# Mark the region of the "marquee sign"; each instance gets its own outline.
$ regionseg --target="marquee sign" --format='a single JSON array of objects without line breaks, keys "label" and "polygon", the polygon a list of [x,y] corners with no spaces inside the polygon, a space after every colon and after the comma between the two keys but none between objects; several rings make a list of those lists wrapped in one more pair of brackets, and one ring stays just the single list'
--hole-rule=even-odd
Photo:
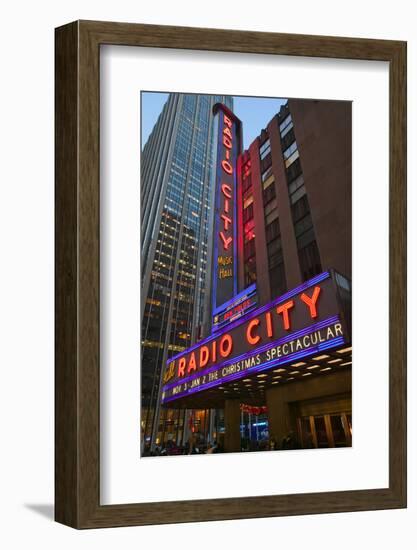
[{"label": "marquee sign", "polygon": [[236,259],[237,251],[236,181],[236,173],[237,157],[240,151],[240,122],[228,108],[222,104],[216,104],[215,109],[218,119],[217,167],[216,172],[216,184],[215,188],[216,198],[214,233],[213,282],[213,310],[230,300],[237,292],[237,263]]},{"label": "marquee sign", "polygon": [[162,394],[162,403],[166,403],[210,388],[246,377],[318,352],[345,344],[345,330],[340,316],[335,284],[329,272],[324,272],[266,305],[256,309],[167,361]]}]

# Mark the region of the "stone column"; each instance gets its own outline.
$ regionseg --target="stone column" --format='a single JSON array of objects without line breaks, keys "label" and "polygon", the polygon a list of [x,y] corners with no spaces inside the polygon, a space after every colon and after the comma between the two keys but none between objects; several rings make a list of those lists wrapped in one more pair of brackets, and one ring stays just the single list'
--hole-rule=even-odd
[{"label": "stone column", "polygon": [[225,401],[224,413],[225,431],[224,446],[226,452],[239,452],[241,449],[240,418],[240,404],[239,400],[229,399]]},{"label": "stone column", "polygon": [[274,439],[277,448],[281,448],[283,438],[287,436],[291,430],[290,406],[284,399],[283,392],[278,391],[274,388],[271,388],[266,391],[266,399],[268,415],[269,437],[270,441]]}]

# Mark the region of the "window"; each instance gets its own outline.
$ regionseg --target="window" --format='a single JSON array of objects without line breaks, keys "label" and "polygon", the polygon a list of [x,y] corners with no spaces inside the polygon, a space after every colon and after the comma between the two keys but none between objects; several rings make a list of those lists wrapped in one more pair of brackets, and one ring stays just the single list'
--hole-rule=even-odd
[{"label": "window", "polygon": [[261,173],[263,173],[267,171],[271,166],[272,164],[272,160],[271,153],[269,153],[265,158],[260,161],[260,169]]},{"label": "window", "polygon": [[245,280],[245,286],[248,286],[254,282],[255,282],[257,277],[256,272],[256,259],[255,255],[251,257],[245,262],[244,276]]},{"label": "window", "polygon": [[290,201],[292,205],[298,202],[302,197],[306,195],[306,190],[304,184],[304,180],[303,175],[301,175],[289,184],[288,188],[290,197]]},{"label": "window", "polygon": [[288,183],[290,183],[301,175],[302,172],[300,160],[298,157],[292,164],[287,167],[287,172],[286,170],[287,175],[287,179]]},{"label": "window", "polygon": [[261,160],[265,158],[271,151],[270,141],[268,138],[260,147],[259,151]]},{"label": "window", "polygon": [[312,217],[308,216],[308,220],[305,218],[299,222],[301,224],[305,219],[305,224],[302,232],[297,237],[297,246],[299,250],[300,250],[315,241],[315,236],[313,227],[311,223],[311,218]]},{"label": "window", "polygon": [[291,195],[290,196],[290,200],[291,204],[293,204],[298,201],[306,194],[306,190],[304,186],[304,185],[301,187]]},{"label": "window", "polygon": [[265,182],[272,174],[272,169],[270,166],[269,168],[262,172],[261,174],[261,178],[262,182]]},{"label": "window", "polygon": [[278,212],[276,209],[267,215],[265,215],[265,225],[269,225],[271,223],[277,218],[278,218]]},{"label": "window", "polygon": [[253,230],[254,228],[254,224],[250,223],[249,222],[246,226],[245,224],[244,235],[244,242],[245,244],[254,240],[255,236],[255,234]]},{"label": "window", "polygon": [[286,282],[281,239],[280,234],[280,229],[277,211],[272,217],[272,213],[269,218],[266,218],[265,237],[266,235],[269,275],[271,294],[272,298],[273,298],[284,292],[286,288]]},{"label": "window", "polygon": [[303,196],[297,201],[292,204],[292,214],[297,245],[301,272],[304,281],[321,272],[322,270],[318,247],[316,242],[313,224],[308,201],[305,191],[304,185],[300,183],[300,187],[295,186],[296,190],[292,196],[304,191]]},{"label": "window", "polygon": [[288,187],[290,196],[292,194],[302,186],[304,185],[304,179],[302,173],[300,176],[290,183]]},{"label": "window", "polygon": [[242,186],[242,190],[244,194],[251,186],[251,177],[249,174],[248,176],[243,178]]},{"label": "window", "polygon": [[244,198],[244,202],[243,206],[245,210],[249,205],[253,203],[253,195],[247,196],[249,197]]},{"label": "window", "polygon": [[255,235],[252,229],[247,231],[245,226],[244,245],[244,272],[245,284],[246,286],[256,281],[256,258],[255,239]]},{"label": "window", "polygon": [[319,252],[316,241],[314,239],[312,242],[299,251],[300,267],[302,275],[304,281],[309,279],[322,271],[321,263],[320,259]]},{"label": "window", "polygon": [[282,244],[279,236],[271,241],[267,245],[267,249],[269,268],[274,267],[283,261]]},{"label": "window", "polygon": [[297,149],[286,161],[285,159],[285,167],[287,168],[291,166],[294,162],[295,161],[299,158],[299,153]]},{"label": "window", "polygon": [[247,160],[243,166],[243,177],[245,178],[249,176],[251,172],[251,161],[249,160]]},{"label": "window", "polygon": [[242,184],[243,192],[247,191],[250,188],[251,184],[251,161],[249,160],[243,164],[242,173]]},{"label": "window", "polygon": [[277,202],[275,198],[265,205],[264,210],[264,214],[265,218],[269,217],[274,211],[277,212]]},{"label": "window", "polygon": [[282,132],[281,130],[281,139],[283,139],[293,128],[293,122],[291,121],[285,128]]},{"label": "window", "polygon": [[249,240],[249,232],[254,230],[254,222],[253,218],[247,222],[244,226],[244,230],[245,240]]},{"label": "window", "polygon": [[266,241],[268,243],[273,240],[280,236],[280,229],[278,217],[272,221],[272,222],[267,225],[265,229]]},{"label": "window", "polygon": [[276,195],[274,181],[272,178],[272,180],[268,186],[264,187],[263,192],[263,201],[264,205],[267,205],[270,201],[274,199]]},{"label": "window", "polygon": [[274,223],[270,225],[268,238],[275,237],[270,240],[267,245],[269,276],[271,295],[272,299],[286,291],[286,281],[282,247],[281,239],[279,235],[279,225]]},{"label": "window", "polygon": [[284,293],[287,289],[285,273],[284,264],[285,263],[281,262],[269,270],[269,276],[271,293],[271,297],[274,298]]},{"label": "window", "polygon": [[307,195],[303,196],[299,201],[292,205],[292,209],[293,221],[295,223],[308,214],[309,214],[310,210]]},{"label": "window", "polygon": [[284,150],[288,148],[295,140],[295,134],[291,123],[291,127],[289,125],[285,131],[285,135],[281,135],[281,142],[282,150]]},{"label": "window", "polygon": [[252,239],[244,243],[244,258],[245,262],[255,255],[255,240],[253,237]]},{"label": "window", "polygon": [[263,189],[265,189],[275,181],[275,179],[273,175],[270,175],[262,184]]},{"label": "window", "polygon": [[251,202],[248,206],[248,207],[243,210],[243,223],[245,223],[252,219],[254,215],[253,202]]},{"label": "window", "polygon": [[282,133],[287,127],[291,122],[292,124],[292,119],[291,114],[289,114],[280,125],[279,128],[282,136]]},{"label": "window", "polygon": [[335,276],[336,282],[339,288],[345,289],[346,291],[351,292],[351,284],[349,280],[338,272],[335,272]]},{"label": "window", "polygon": [[297,149],[297,145],[296,141],[293,141],[291,145],[284,150],[283,154],[285,159],[288,159]]}]

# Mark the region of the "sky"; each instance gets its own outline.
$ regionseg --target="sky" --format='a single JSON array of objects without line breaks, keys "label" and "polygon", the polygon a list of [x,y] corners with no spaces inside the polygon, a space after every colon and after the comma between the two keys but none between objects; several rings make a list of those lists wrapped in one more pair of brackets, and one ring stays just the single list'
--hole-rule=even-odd
[{"label": "sky", "polygon": [[[287,101],[286,99],[272,98],[263,98],[234,96],[234,112],[238,118],[242,121],[243,129],[244,149],[247,149],[254,139],[259,135],[261,131],[279,110],[281,105]],[[142,149],[150,133],[168,97],[169,93],[149,92],[142,92]]]}]

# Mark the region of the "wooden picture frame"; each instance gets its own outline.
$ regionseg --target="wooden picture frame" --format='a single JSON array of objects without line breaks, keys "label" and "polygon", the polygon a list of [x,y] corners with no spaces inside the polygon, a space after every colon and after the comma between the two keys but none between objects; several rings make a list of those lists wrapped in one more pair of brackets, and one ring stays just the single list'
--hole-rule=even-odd
[{"label": "wooden picture frame", "polygon": [[[406,507],[406,42],[253,32],[104,22],[77,21],[56,29],[56,254],[55,481],[55,517],[57,521],[75,528],[91,528],[249,518],[399,508]],[[106,44],[265,54],[382,61],[389,62],[390,109],[389,158],[389,289],[390,297],[389,360],[389,488],[317,493],[115,505],[100,505],[99,490],[100,403],[99,306],[99,66],[100,46]]]}]

